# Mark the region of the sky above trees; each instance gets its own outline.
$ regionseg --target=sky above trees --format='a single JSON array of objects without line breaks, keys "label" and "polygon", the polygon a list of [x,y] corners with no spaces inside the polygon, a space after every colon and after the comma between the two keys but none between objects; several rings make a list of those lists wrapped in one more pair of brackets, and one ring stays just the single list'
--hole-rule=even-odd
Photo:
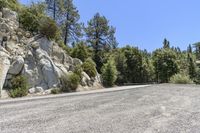
[{"label": "sky above trees", "polygon": [[[200,23],[199,25],[200,17],[200,8],[199,10],[200,1],[198,0],[162,0],[153,0],[149,1],[145,0],[101,0],[74,0],[74,3],[77,7],[79,11],[81,18],[80,20],[85,23],[93,17],[96,12],[98,12],[103,15],[109,20],[110,20],[110,24],[116,27],[116,37],[119,43],[119,46],[123,46],[127,44],[137,46],[142,49],[146,48],[147,50],[151,51],[157,48],[162,46],[163,39],[166,38],[169,40],[171,45],[178,46],[182,49],[186,49],[188,45],[200,41]],[[22,4],[27,4],[31,2],[37,0],[20,0]]]}]

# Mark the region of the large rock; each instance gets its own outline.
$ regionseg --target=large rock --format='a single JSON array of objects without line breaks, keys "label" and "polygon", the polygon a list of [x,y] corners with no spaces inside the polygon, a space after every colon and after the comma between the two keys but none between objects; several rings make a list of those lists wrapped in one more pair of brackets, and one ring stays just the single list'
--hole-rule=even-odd
[{"label": "large rock", "polygon": [[6,79],[6,76],[10,66],[10,63],[9,56],[1,46],[0,47],[0,96],[1,98],[1,94],[4,83]]},{"label": "large rock", "polygon": [[90,80],[90,77],[84,72],[82,72],[82,76],[81,83],[82,86],[87,86]]},{"label": "large rock", "polygon": [[24,60],[22,56],[16,56],[18,57],[14,57],[13,60],[13,61],[9,69],[8,73],[12,75],[17,75],[22,71],[24,64]]},{"label": "large rock", "polygon": [[17,20],[17,13],[13,11],[11,11],[11,10],[7,8],[3,8],[2,13],[3,18],[9,19],[14,21]]},{"label": "large rock", "polygon": [[54,43],[52,50],[52,55],[51,56],[53,57],[54,61],[60,64],[64,64],[68,61],[65,60],[67,59],[66,56],[65,51],[60,48],[59,46]]},{"label": "large rock", "polygon": [[83,64],[81,60],[77,58],[74,58],[73,61],[73,65],[77,66],[78,65],[82,65]]},{"label": "large rock", "polygon": [[69,70],[69,66],[67,65],[55,63],[56,66],[59,70],[59,76],[60,78],[62,74],[63,75],[68,74]]},{"label": "large rock", "polygon": [[59,79],[60,73],[59,69],[57,68],[55,64],[49,56],[48,53],[40,48],[28,52],[25,59],[25,65],[23,73],[28,79],[28,84],[29,82],[30,87],[38,86],[43,88],[44,90],[56,87],[59,83]]},{"label": "large rock", "polygon": [[13,32],[13,30],[15,30],[19,28],[18,16],[16,12],[12,11],[11,10],[7,8],[3,8],[2,12],[2,16],[5,22],[5,23],[9,25],[9,27],[12,31],[9,32]]},{"label": "large rock", "polygon": [[39,84],[40,84],[40,83],[42,79],[43,78],[39,75],[39,71],[37,67],[37,63],[35,58],[32,52],[29,50],[26,55],[25,59],[24,68],[22,72],[22,73],[27,79],[28,83],[30,87],[34,87]]},{"label": "large rock", "polygon": [[33,87],[31,88],[30,88],[28,92],[31,94],[37,93],[41,93],[45,91],[44,90],[42,87]]},{"label": "large rock", "polygon": [[33,88],[30,88],[28,92],[31,94],[37,93],[36,92],[36,88],[32,87]]},{"label": "large rock", "polygon": [[36,87],[35,90],[36,93],[41,93],[45,90],[41,87]]},{"label": "large rock", "polygon": [[51,88],[55,86],[57,86],[57,85],[59,81],[58,81],[59,79],[57,71],[54,69],[56,69],[51,60],[49,60],[44,58],[40,60],[41,71],[44,78],[44,80],[47,84],[49,88]]},{"label": "large rock", "polygon": [[0,24],[0,28],[1,32],[7,33],[11,30],[9,25],[4,22]]},{"label": "large rock", "polygon": [[43,37],[39,39],[34,43],[38,43],[40,48],[48,53],[48,55],[51,55],[52,53],[53,42],[47,39],[46,37]]},{"label": "large rock", "polygon": [[[59,44],[53,43],[52,53],[51,56],[53,57],[54,61],[55,62],[69,66],[74,64],[74,59],[65,53],[67,52],[65,51],[61,48],[57,45]],[[81,64],[82,62],[78,59],[76,60],[75,58],[75,63]]]}]

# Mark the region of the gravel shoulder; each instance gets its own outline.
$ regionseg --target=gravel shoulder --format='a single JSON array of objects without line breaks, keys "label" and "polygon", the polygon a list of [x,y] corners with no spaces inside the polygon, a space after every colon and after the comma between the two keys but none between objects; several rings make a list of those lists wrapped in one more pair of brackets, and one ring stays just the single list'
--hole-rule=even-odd
[{"label": "gravel shoulder", "polygon": [[14,99],[12,98],[0,99],[0,104],[9,103],[14,102],[14,103],[18,102],[27,101],[39,100],[46,99],[51,99],[55,98],[66,97],[82,95],[87,95],[99,93],[106,93],[118,91],[123,91],[136,88],[140,88],[152,86],[150,85],[135,85],[133,86],[121,86],[109,88],[100,89],[96,90],[84,91],[68,93],[59,94],[55,95],[51,94],[52,95],[32,95],[20,98],[16,98]]},{"label": "gravel shoulder", "polygon": [[0,133],[11,133],[15,132],[26,133],[89,133],[113,133],[148,132],[191,132],[195,133],[200,131],[200,86],[192,85],[180,85],[164,84],[162,85],[144,86],[140,88],[131,88],[121,91],[113,91],[105,93],[96,93],[66,96],[59,96],[52,98],[39,98],[34,100],[30,99],[26,99],[14,101],[6,101],[4,100],[0,101]]}]

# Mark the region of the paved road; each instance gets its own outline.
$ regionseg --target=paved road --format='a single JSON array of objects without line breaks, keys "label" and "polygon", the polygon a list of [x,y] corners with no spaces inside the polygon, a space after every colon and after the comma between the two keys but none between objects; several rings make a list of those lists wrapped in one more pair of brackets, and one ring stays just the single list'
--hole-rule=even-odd
[{"label": "paved road", "polygon": [[130,89],[122,91],[109,92],[105,93],[98,93],[79,95],[73,95],[42,99],[8,101],[0,101],[0,133],[135,133],[140,133],[163,132],[169,133],[186,132],[191,133],[200,132],[200,86],[190,85],[172,85],[167,84],[163,85],[155,85],[148,87]]}]

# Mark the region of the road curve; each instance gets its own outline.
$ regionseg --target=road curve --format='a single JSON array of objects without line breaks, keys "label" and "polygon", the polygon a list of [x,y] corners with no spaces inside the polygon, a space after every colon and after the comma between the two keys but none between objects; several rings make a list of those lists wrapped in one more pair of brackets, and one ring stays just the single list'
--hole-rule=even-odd
[{"label": "road curve", "polygon": [[190,132],[194,133],[200,131],[200,86],[190,85],[175,85],[165,84],[161,85],[144,86],[141,88],[131,88],[121,91],[114,91],[103,93],[75,94],[44,98],[22,99],[12,101],[6,100],[2,100],[0,103],[0,133],[119,133],[164,132],[168,133],[175,132]]},{"label": "road curve", "polygon": [[141,88],[151,86],[149,85],[136,85],[132,86],[123,86],[108,88],[96,90],[87,91],[77,92],[70,93],[66,93],[55,95],[51,95],[35,96],[31,96],[33,97],[29,96],[20,98],[10,99],[0,99],[0,104],[3,103],[17,102],[28,101],[38,100],[47,99],[59,98],[64,97],[75,96],[82,95],[86,95],[100,93],[106,93],[110,92],[121,91],[137,88]]}]

